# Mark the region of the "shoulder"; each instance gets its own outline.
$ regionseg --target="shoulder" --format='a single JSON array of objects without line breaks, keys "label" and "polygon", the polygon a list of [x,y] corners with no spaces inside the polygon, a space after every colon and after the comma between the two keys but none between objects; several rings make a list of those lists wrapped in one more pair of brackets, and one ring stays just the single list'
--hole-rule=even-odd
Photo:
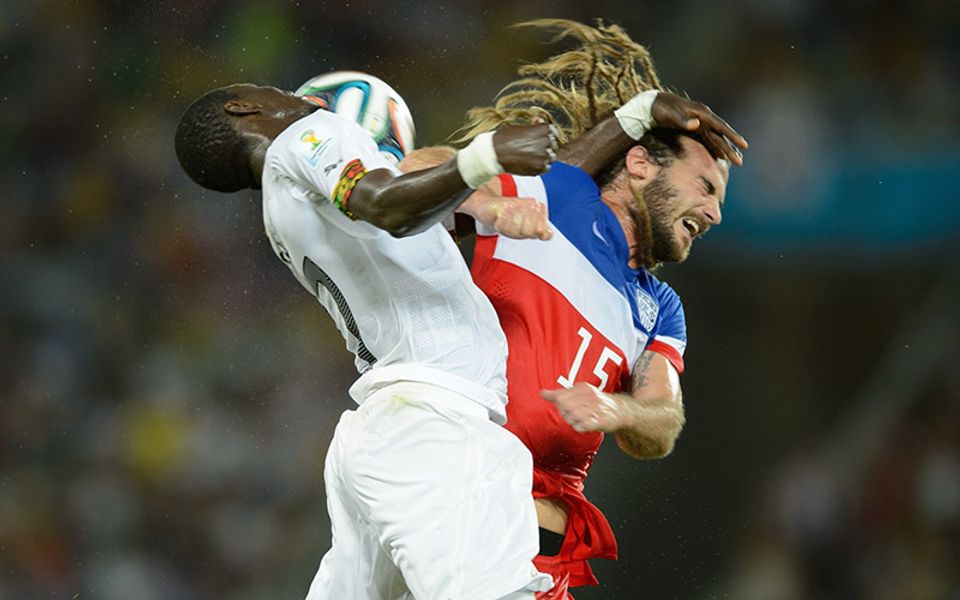
[{"label": "shoulder", "polygon": [[539,176],[521,176],[509,174],[502,174],[497,181],[502,187],[503,196],[532,196],[537,197],[544,195],[551,200],[556,200],[562,198],[588,198],[593,196],[599,199],[599,190],[590,175],[578,167],[559,162],[554,162],[546,173]]},{"label": "shoulder", "polygon": [[541,177],[548,194],[552,196],[565,196],[582,198],[587,197],[594,197],[599,200],[600,191],[592,177],[580,168],[561,162],[556,162],[551,165],[550,170]]},{"label": "shoulder", "polygon": [[[318,110],[286,127],[271,144],[268,150],[268,156],[275,156],[283,159],[298,158],[304,159],[309,163],[314,161],[342,139],[359,133],[350,129],[351,122],[341,118],[325,110]],[[357,126],[358,132],[363,133],[362,129]]]},{"label": "shoulder", "polygon": [[661,312],[682,308],[682,302],[677,292],[667,283],[646,270],[641,270],[639,276],[640,287],[654,298],[660,307]]},{"label": "shoulder", "polygon": [[384,167],[398,175],[396,168],[384,159],[369,133],[359,125],[336,114],[323,110],[318,110],[288,126],[272,143],[267,151],[265,168],[287,176],[309,180],[333,178],[331,185],[339,174],[356,161],[367,171]]}]

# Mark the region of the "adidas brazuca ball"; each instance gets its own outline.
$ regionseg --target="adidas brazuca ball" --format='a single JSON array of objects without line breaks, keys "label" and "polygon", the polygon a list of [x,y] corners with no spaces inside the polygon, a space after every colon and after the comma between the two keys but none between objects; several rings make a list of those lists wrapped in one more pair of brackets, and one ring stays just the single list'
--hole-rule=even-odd
[{"label": "adidas brazuca ball", "polygon": [[412,116],[404,100],[393,88],[377,77],[357,71],[336,71],[312,78],[297,89],[294,94],[305,97],[331,111],[355,121],[370,132],[382,153],[395,164],[414,148],[415,130]]}]

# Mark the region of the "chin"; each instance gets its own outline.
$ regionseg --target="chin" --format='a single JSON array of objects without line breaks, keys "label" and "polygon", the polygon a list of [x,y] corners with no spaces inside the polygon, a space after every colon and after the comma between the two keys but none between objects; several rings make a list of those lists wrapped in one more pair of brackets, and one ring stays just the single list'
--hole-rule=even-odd
[{"label": "chin", "polygon": [[654,257],[657,262],[666,263],[679,263],[685,261],[689,255],[691,247],[690,243],[684,243],[682,240],[674,238],[667,243],[661,244],[655,244],[655,248]]}]

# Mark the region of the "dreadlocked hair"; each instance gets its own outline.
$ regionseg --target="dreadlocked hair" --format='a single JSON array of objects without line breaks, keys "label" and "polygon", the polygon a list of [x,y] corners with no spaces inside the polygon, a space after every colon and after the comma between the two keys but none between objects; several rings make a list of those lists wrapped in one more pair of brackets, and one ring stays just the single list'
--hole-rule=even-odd
[{"label": "dreadlocked hair", "polygon": [[629,99],[644,90],[663,90],[648,49],[632,40],[620,26],[598,20],[596,27],[565,19],[539,19],[518,23],[512,27],[537,29],[555,32],[549,43],[556,43],[568,38],[578,41],[579,45],[539,63],[525,64],[518,69],[519,79],[509,84],[499,93],[493,106],[472,108],[467,113],[467,123],[455,133],[455,142],[465,143],[481,133],[495,129],[502,125],[529,124],[533,122],[545,122],[557,126],[559,142],[566,143],[610,116]]}]

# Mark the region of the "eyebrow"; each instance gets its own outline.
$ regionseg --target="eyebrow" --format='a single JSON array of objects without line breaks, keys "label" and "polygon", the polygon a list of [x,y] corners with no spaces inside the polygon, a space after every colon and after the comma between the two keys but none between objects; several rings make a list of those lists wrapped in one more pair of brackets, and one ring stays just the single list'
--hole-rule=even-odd
[{"label": "eyebrow", "polygon": [[[705,185],[708,195],[716,195],[717,189],[713,182],[712,182],[703,175],[699,175],[698,177],[703,184]],[[724,203],[724,199],[718,197],[718,201],[722,207]]]},{"label": "eyebrow", "polygon": [[716,188],[714,184],[704,176],[700,174],[699,179],[705,186],[709,195],[714,195],[716,192]]}]

